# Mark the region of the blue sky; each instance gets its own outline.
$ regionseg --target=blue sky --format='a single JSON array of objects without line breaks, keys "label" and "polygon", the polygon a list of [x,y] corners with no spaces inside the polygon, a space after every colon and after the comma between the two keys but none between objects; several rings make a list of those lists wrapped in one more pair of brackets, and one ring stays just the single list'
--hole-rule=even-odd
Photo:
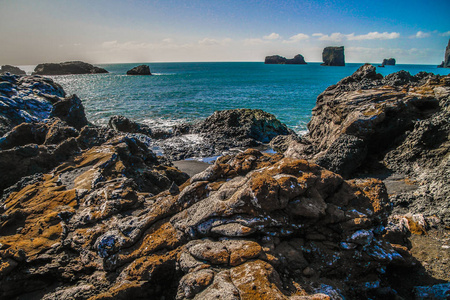
[{"label": "blue sky", "polygon": [[13,64],[20,65],[73,60],[83,60],[94,63],[176,61],[263,61],[266,55],[276,54],[291,57],[299,53],[305,56],[306,61],[320,61],[323,46],[345,46],[346,62],[367,62],[380,63],[383,58],[395,57],[398,63],[439,64],[443,59],[445,48],[450,37],[450,1],[364,1],[309,1],[281,0],[277,1],[251,0],[210,0],[206,1],[196,0],[187,1],[175,0],[146,1],[132,0],[76,0],[0,0],[0,39],[2,43],[0,54],[0,64]]}]

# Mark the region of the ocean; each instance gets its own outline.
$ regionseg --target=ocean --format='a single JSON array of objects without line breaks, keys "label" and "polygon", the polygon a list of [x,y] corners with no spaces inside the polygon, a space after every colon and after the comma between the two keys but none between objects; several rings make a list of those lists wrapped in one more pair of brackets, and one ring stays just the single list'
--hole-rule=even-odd
[{"label": "ocean", "polygon": [[[204,62],[190,63],[148,63],[154,76],[127,76],[125,72],[140,63],[98,65],[108,70],[110,74],[51,76],[55,81],[62,85],[68,94],[77,94],[83,101],[88,120],[96,124],[106,124],[112,115],[122,115],[134,120],[154,127],[167,128],[175,124],[203,119],[218,110],[241,108],[261,109],[271,113],[298,133],[304,133],[318,95],[328,87],[357,70],[363,64],[349,63],[344,67],[325,67],[316,62],[305,65],[266,65],[261,62]],[[450,69],[440,69],[431,65],[400,65],[376,68],[384,76],[400,70],[407,70],[413,75],[421,71],[444,75],[449,74]]]}]

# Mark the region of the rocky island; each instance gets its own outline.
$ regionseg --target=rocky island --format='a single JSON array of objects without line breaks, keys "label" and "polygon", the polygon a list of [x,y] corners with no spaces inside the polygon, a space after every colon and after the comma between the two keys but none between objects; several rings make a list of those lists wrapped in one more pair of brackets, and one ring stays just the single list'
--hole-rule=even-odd
[{"label": "rocky island", "polygon": [[37,65],[34,70],[33,75],[60,75],[81,74],[97,74],[108,73],[108,71],[102,68],[97,67],[85,62],[77,61],[70,61],[72,62],[52,63],[45,63]]},{"label": "rocky island", "polygon": [[[329,87],[318,97],[307,135],[300,138],[272,115],[259,110],[234,110],[217,112],[199,123],[178,125],[170,132],[161,132],[119,116],[111,118],[108,127],[93,126],[86,118],[81,100],[75,95],[68,96],[58,84],[44,77],[5,75],[0,77],[0,129],[0,183],[0,299],[87,299],[337,299],[432,299],[425,295],[444,295],[450,290],[448,266],[429,264],[427,253],[442,260],[449,258],[442,246],[450,218],[447,202],[449,195],[449,111],[450,77],[421,73],[414,76],[402,71],[383,77],[370,65],[364,65],[352,75]],[[232,147],[242,147],[240,151],[223,155],[205,170],[190,177],[173,166],[171,159],[222,153]],[[175,145],[175,140],[184,147],[157,155],[150,149],[156,144]],[[269,143],[280,153],[270,154],[246,148]],[[203,147],[189,147],[187,136],[201,136]]]},{"label": "rocky island", "polygon": [[437,66],[443,68],[450,68],[450,38],[447,46],[445,50],[444,59],[444,61],[442,61],[441,65]]},{"label": "rocky island", "polygon": [[381,65],[382,66],[387,66],[385,65],[391,66],[395,66],[396,62],[395,58],[390,58],[388,59],[383,59],[383,61]]},{"label": "rocky island", "polygon": [[340,47],[327,47],[323,50],[322,55],[323,63],[320,65],[325,66],[345,66],[345,64],[344,45]]},{"label": "rocky island", "polygon": [[4,74],[8,73],[18,75],[26,75],[26,72],[23,70],[17,67],[9,65],[2,65],[0,69],[0,74]]},{"label": "rocky island", "polygon": [[284,57],[278,55],[268,56],[265,57],[265,64],[307,64],[304,59],[304,57],[300,54],[298,54],[291,59],[288,59]]},{"label": "rocky island", "polygon": [[136,67],[135,67],[130,70],[127,71],[127,75],[152,75],[150,71],[150,67],[147,65],[140,65]]}]

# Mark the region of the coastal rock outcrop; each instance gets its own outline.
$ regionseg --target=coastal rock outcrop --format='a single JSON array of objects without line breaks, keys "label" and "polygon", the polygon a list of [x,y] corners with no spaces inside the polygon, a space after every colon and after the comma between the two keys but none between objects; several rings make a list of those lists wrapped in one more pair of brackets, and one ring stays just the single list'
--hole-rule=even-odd
[{"label": "coastal rock outcrop", "polygon": [[383,286],[383,294],[396,295],[384,273],[385,267],[408,265],[408,254],[399,252],[383,240],[382,233],[389,207],[386,191],[382,183],[376,180],[345,181],[339,176],[306,161],[283,158],[279,155],[267,155],[254,150],[248,150],[236,156],[222,158],[209,168],[183,184],[184,178],[174,169],[159,164],[156,157],[134,140],[121,137],[87,150],[48,173],[15,189],[4,198],[0,223],[0,261],[0,296],[6,299],[21,296],[51,298],[104,299],[150,298],[163,297],[167,299],[206,299],[220,295],[233,299],[266,297],[272,299],[304,299],[374,296],[380,295],[378,288]]},{"label": "coastal rock outcrop", "polygon": [[111,117],[108,123],[108,127],[115,130],[122,132],[129,133],[134,133],[143,134],[155,139],[165,139],[171,137],[172,135],[170,132],[162,130],[156,129],[152,129],[147,125],[135,122],[123,116],[116,115]]},{"label": "coastal rock outcrop", "polygon": [[445,51],[445,54],[443,67],[446,68],[450,68],[450,38],[449,41]]},{"label": "coastal rock outcrop", "polygon": [[11,73],[9,74],[18,75],[26,75],[26,72],[23,70],[17,67],[9,65],[2,65],[0,69],[0,74]]},{"label": "coastal rock outcrop", "polygon": [[286,125],[282,123],[273,115],[258,109],[235,109],[231,110],[217,111],[204,120],[194,124],[184,124],[175,126],[173,132],[175,136],[159,143],[164,152],[170,159],[177,160],[193,157],[204,157],[221,155],[228,150],[232,148],[244,148],[260,146],[265,143],[269,143],[275,136],[282,135],[287,135],[293,133]]},{"label": "coastal rock outcrop", "polygon": [[388,59],[383,59],[382,66],[386,66],[387,65],[391,66],[395,66],[396,62],[395,58],[390,58]]},{"label": "coastal rock outcrop", "polygon": [[126,74],[129,75],[152,75],[150,71],[150,67],[147,65],[140,65],[136,67],[135,67],[130,70],[128,70]]},{"label": "coastal rock outcrop", "polygon": [[71,62],[53,63],[48,63],[38,64],[34,70],[33,75],[60,75],[81,74],[91,74],[108,73],[108,71],[102,68],[91,65],[91,64],[79,61],[69,61]]},{"label": "coastal rock outcrop", "polygon": [[[318,98],[311,120],[308,125],[309,133],[299,142],[293,142],[285,154],[289,156],[311,159],[326,168],[339,173],[346,177],[353,177],[365,172],[386,178],[389,174],[398,173],[401,179],[407,177],[420,183],[413,189],[414,193],[398,195],[396,199],[392,198],[399,210],[401,205],[410,207],[412,213],[422,213],[426,215],[436,215],[446,224],[450,224],[450,210],[445,207],[445,198],[450,197],[450,192],[445,183],[449,177],[448,158],[449,148],[449,111],[450,77],[421,72],[412,77],[408,72],[402,71],[383,77],[377,73],[374,66],[366,64],[352,75],[329,87]],[[423,198],[419,197],[418,193],[428,194]],[[427,204],[419,204],[423,199]]]},{"label": "coastal rock outcrop", "polygon": [[265,60],[265,64],[306,64],[306,63],[303,56],[300,54],[298,54],[291,59],[285,59],[287,58],[278,55],[268,56],[266,56]]},{"label": "coastal rock outcrop", "polygon": [[342,47],[327,47],[323,49],[322,56],[323,64],[320,65],[325,66],[345,66],[344,46],[340,46]]},{"label": "coastal rock outcrop", "polygon": [[[66,102],[71,100],[65,99],[65,93],[61,86],[50,79],[41,77],[31,76],[3,75],[0,78],[0,102],[1,106],[0,113],[0,136],[4,134],[16,126],[24,122],[28,123],[33,122],[38,122],[50,117],[54,113],[68,116],[70,113],[71,105]],[[55,105],[59,108],[55,112]]]}]

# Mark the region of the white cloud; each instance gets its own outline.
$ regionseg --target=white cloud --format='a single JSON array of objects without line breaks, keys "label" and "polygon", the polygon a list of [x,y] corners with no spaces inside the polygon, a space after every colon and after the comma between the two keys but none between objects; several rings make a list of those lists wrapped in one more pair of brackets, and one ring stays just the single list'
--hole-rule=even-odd
[{"label": "white cloud", "polygon": [[362,35],[354,35],[354,33],[346,35],[347,39],[350,40],[383,40],[396,39],[400,37],[400,34],[396,32],[390,32],[392,33],[385,32],[381,33],[377,32],[369,32],[368,34]]},{"label": "white cloud", "polygon": [[309,39],[309,36],[305,34],[301,33],[298,34],[290,37],[289,40],[284,40],[283,43],[293,43],[298,42],[300,41]]},{"label": "white cloud", "polygon": [[228,44],[233,40],[229,38],[225,38],[220,40],[208,38],[204,38],[204,39],[198,41],[198,44],[205,46],[209,46],[224,45]]},{"label": "white cloud", "polygon": [[443,36],[450,36],[450,31],[446,31],[448,32],[444,32],[439,35]]},{"label": "white cloud", "polygon": [[320,33],[315,33],[311,35],[318,38],[319,40],[324,41],[330,41],[339,42],[343,40],[343,39],[347,36],[341,33],[332,33],[331,35],[327,35]]},{"label": "white cloud", "polygon": [[268,40],[275,40],[280,38],[280,35],[276,33],[272,33],[269,35],[263,36],[263,39]]},{"label": "white cloud", "polygon": [[425,38],[430,37],[430,35],[432,34],[421,31],[418,31],[415,35],[411,36],[411,38]]}]

